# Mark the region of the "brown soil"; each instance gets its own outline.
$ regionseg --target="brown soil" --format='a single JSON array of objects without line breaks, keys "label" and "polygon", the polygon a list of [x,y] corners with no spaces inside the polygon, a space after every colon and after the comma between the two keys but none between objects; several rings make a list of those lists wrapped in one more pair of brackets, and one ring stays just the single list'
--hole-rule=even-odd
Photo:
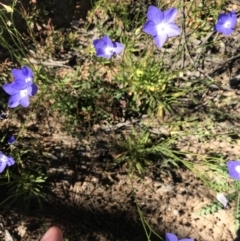
[{"label": "brown soil", "polygon": [[[233,207],[221,210],[214,214],[206,216],[197,215],[196,210],[215,199],[216,193],[211,191],[190,171],[184,167],[176,168],[171,166],[161,169],[157,164],[150,173],[140,178],[136,175],[128,175],[126,165],[116,166],[114,160],[117,154],[113,144],[122,132],[126,132],[134,125],[130,123],[121,123],[121,131],[106,131],[106,126],[100,123],[90,128],[91,135],[80,138],[70,135],[64,130],[63,126],[65,119],[56,112],[50,112],[47,108],[43,108],[27,120],[25,128],[22,133],[22,138],[32,151],[38,153],[38,162],[46,165],[46,172],[50,175],[51,191],[42,210],[33,207],[29,215],[21,211],[2,216],[1,220],[3,232],[8,229],[12,236],[22,241],[30,241],[39,240],[44,231],[51,225],[56,225],[62,228],[66,237],[73,241],[87,240],[96,241],[147,241],[137,207],[141,210],[144,218],[158,234],[164,236],[167,231],[177,234],[179,238],[191,237],[198,241],[233,241],[237,236],[234,227],[232,211]],[[190,151],[195,153],[206,154],[211,150],[215,152],[220,149],[229,158],[236,156],[240,151],[237,147],[233,150],[231,141],[224,141],[214,140],[201,146],[194,136],[183,135],[179,140],[178,148],[184,151]],[[81,14],[71,15],[73,6],[75,10],[89,7],[89,2],[63,1],[58,4],[47,1],[37,1],[37,4],[45,4],[47,9],[54,9],[51,18],[55,26],[62,26],[73,18],[79,18]],[[225,69],[217,74],[218,85],[229,89],[215,89],[205,93],[206,101],[208,96],[220,96],[226,99],[230,96],[239,102],[238,92],[230,88],[229,81],[239,72],[238,59],[223,65]],[[18,131],[22,125],[17,118],[4,120],[0,124],[1,130]],[[238,130],[237,118],[234,122],[217,123],[218,128],[227,130],[234,128]],[[202,77],[202,72],[208,74],[215,69],[208,66],[189,75]],[[150,126],[150,130],[154,135],[162,127],[158,124]],[[201,126],[206,127],[206,119],[202,119],[200,109],[197,117]],[[31,110],[26,110],[22,115],[22,123],[24,123]],[[232,38],[234,43],[238,42],[240,34],[236,33]],[[221,101],[222,109],[230,106],[227,101]],[[63,18],[57,17],[65,10],[70,12]],[[232,114],[240,109],[237,105],[230,110]],[[150,240],[159,240],[153,233]],[[144,118],[138,121],[146,125]],[[111,130],[115,126],[107,125]],[[227,70],[231,69],[232,77]],[[221,66],[222,61],[216,67]],[[147,116],[147,121],[151,118]],[[38,140],[35,144],[34,139]]]}]

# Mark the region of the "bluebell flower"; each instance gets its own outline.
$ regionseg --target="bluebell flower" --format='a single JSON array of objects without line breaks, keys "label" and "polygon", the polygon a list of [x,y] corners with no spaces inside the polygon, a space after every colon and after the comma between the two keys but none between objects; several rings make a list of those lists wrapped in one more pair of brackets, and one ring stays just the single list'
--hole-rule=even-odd
[{"label": "bluebell flower", "polygon": [[34,84],[31,85],[26,88],[21,90],[14,88],[14,82],[12,83],[6,84],[2,86],[2,87],[6,93],[7,93],[11,96],[10,97],[8,101],[8,105],[10,108],[14,108],[18,106],[19,104],[23,106],[24,107],[28,107],[29,105],[29,96],[33,96],[37,93],[38,89],[38,87]]},{"label": "bluebell flower", "polygon": [[24,66],[20,69],[12,69],[12,73],[14,80],[14,82],[12,84],[12,88],[19,90],[21,90],[25,89],[33,84],[33,79],[34,75],[31,69],[27,66]]},{"label": "bluebell flower", "polygon": [[150,35],[154,37],[154,41],[156,45],[160,48],[162,47],[169,37],[172,37],[180,35],[181,31],[181,30],[174,22],[175,19],[177,14],[177,9],[175,8],[171,8],[162,12],[161,10],[154,6],[150,6],[148,9],[147,16],[147,21],[143,27],[143,31]]},{"label": "bluebell flower", "polygon": [[95,48],[97,57],[102,57],[108,59],[109,59],[114,55],[116,55],[120,53],[124,50],[124,45],[118,42],[112,42],[110,38],[106,35],[102,37],[102,38],[94,40],[93,43],[93,44]]},{"label": "bluebell flower", "polygon": [[0,150],[0,173],[2,173],[5,169],[7,166],[11,166],[15,164],[15,163],[14,159],[10,156],[8,156],[4,155]]},{"label": "bluebell flower", "polygon": [[237,16],[235,12],[236,11],[231,11],[230,13],[226,13],[220,14],[218,18],[218,22],[216,24],[214,28],[214,30],[225,35],[229,35],[233,32],[237,22]]},{"label": "bluebell flower", "polygon": [[10,144],[10,145],[15,143],[15,138],[16,137],[12,136],[8,139],[8,144]]},{"label": "bluebell flower", "polygon": [[229,175],[231,177],[235,179],[240,180],[240,161],[238,160],[231,160],[233,161],[228,161],[227,164]]},{"label": "bluebell flower", "polygon": [[166,233],[166,241],[194,241],[194,239],[188,238],[183,239],[179,240],[177,236],[171,233]]},{"label": "bluebell flower", "polygon": [[24,107],[28,107],[29,105],[29,96],[33,96],[37,93],[38,89],[38,87],[33,83],[33,79],[34,75],[31,69],[27,66],[24,66],[20,69],[14,69],[12,70],[12,74],[15,80],[11,83],[3,85],[2,87],[6,93],[8,93],[10,96],[8,103],[9,108],[14,108],[18,106],[19,104],[23,106]]}]

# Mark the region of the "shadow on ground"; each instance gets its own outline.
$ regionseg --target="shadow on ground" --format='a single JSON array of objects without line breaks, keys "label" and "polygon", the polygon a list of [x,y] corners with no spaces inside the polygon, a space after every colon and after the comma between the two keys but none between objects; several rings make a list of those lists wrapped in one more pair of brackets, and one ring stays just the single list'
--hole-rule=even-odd
[{"label": "shadow on ground", "polygon": [[[123,200],[119,200],[119,204],[110,197],[105,196],[110,194],[107,192],[100,195],[93,192],[92,195],[81,193],[76,193],[66,188],[61,189],[62,184],[71,187],[68,182],[72,177],[67,174],[69,170],[62,164],[65,162],[70,163],[74,160],[70,159],[63,159],[54,163],[51,168],[58,166],[59,170],[65,170],[66,174],[57,172],[51,175],[50,179],[52,184],[51,189],[47,188],[47,200],[43,202],[41,208],[36,202],[32,202],[27,212],[25,209],[25,204],[24,200],[20,199],[12,206],[7,209],[3,218],[5,220],[4,227],[7,229],[13,225],[19,226],[22,222],[27,229],[29,236],[23,238],[19,237],[17,233],[13,233],[13,237],[18,237],[18,241],[23,240],[28,241],[39,240],[41,236],[44,232],[44,228],[55,225],[63,229],[65,237],[69,240],[74,241],[86,240],[91,241],[102,241],[106,240],[123,241],[143,241],[147,240],[134,199],[132,197],[132,193],[128,194],[127,202],[123,203],[126,193],[122,193]],[[74,175],[79,177],[78,180],[84,180],[89,176],[93,177],[100,176],[103,170],[99,170],[95,174],[92,166],[101,167],[102,163],[96,163],[96,161],[89,158],[79,158],[78,163],[74,163],[71,168],[76,168]],[[111,190],[111,182],[102,177],[101,181],[98,185],[104,185]],[[88,165],[87,169],[76,167],[83,161],[83,166]],[[152,234],[151,241],[159,241],[159,238]],[[155,230],[160,236],[162,231]],[[5,200],[5,196],[1,195],[1,200]],[[9,217],[9,212],[16,214]],[[2,189],[1,194],[5,193]]]},{"label": "shadow on ground", "polygon": [[[132,212],[127,212],[117,209],[115,211],[109,212],[94,208],[90,206],[88,208],[84,207],[64,204],[53,204],[45,205],[43,212],[39,213],[32,212],[33,216],[40,219],[43,217],[51,220],[51,224],[60,226],[64,231],[65,236],[71,241],[88,240],[96,241],[101,240],[115,240],[144,241],[147,239],[140,221],[132,217],[136,215]],[[156,241],[160,239],[157,238],[152,235],[151,241]]]},{"label": "shadow on ground", "polygon": [[[90,10],[94,3],[94,0],[60,0],[62,1],[54,0],[31,0],[33,1],[25,0],[21,0],[16,5],[16,9],[21,12],[25,11],[28,16],[31,10],[32,12],[34,8],[39,10],[35,13],[40,15],[34,17],[38,17],[42,16],[41,20],[47,23],[49,20],[56,27],[61,28],[70,26],[71,21],[74,20],[85,19],[89,10]],[[19,15],[16,11],[15,13],[15,18],[18,29],[22,29],[24,25],[24,20],[18,21],[20,20]],[[12,6],[14,0],[2,0],[1,2],[9,6]]]}]

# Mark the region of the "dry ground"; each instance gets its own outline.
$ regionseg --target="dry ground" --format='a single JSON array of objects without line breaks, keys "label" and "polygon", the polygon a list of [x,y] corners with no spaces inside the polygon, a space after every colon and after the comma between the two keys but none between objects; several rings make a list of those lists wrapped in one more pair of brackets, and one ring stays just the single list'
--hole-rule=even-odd
[{"label": "dry ground", "polygon": [[[126,166],[114,166],[113,161],[116,154],[113,143],[116,138],[133,123],[125,122],[121,123],[121,131],[106,131],[106,126],[100,123],[90,128],[91,134],[80,139],[68,134],[63,127],[65,120],[58,112],[52,112],[43,108],[30,118],[26,123],[26,127],[22,133],[22,139],[32,150],[39,154],[38,161],[46,166],[46,171],[51,177],[51,191],[42,210],[34,208],[27,214],[19,210],[11,211],[10,215],[2,214],[3,231],[7,229],[16,240],[39,240],[45,229],[52,225],[57,225],[62,228],[66,237],[73,241],[111,241],[124,240],[135,241],[147,240],[137,210],[138,205],[146,220],[158,234],[163,235],[167,232],[176,233],[180,238],[191,237],[198,241],[231,241],[236,239],[237,235],[234,229],[234,223],[232,213],[232,207],[220,211],[214,215],[200,216],[195,213],[200,207],[214,199],[216,194],[205,187],[201,181],[190,171],[183,167],[179,168],[169,167],[163,170],[155,166],[151,173],[143,178],[128,175]],[[233,129],[238,130],[239,96],[238,80],[233,78],[240,73],[238,58],[231,60],[219,60],[219,54],[213,55],[210,50],[207,64],[184,78],[188,79],[211,75],[217,83],[218,88],[208,88],[201,103],[207,103],[210,97],[221,108],[229,110],[229,114],[236,118],[216,123],[213,127],[216,131]],[[179,140],[178,148],[184,151],[192,151],[204,155],[211,151],[224,153],[228,159],[240,155],[240,151],[238,147],[239,139],[235,140],[234,144],[228,140],[213,140],[203,145],[193,136],[183,135]],[[239,23],[238,28],[232,36],[227,40],[223,38],[222,51],[234,51],[239,49]],[[1,129],[16,132],[21,125],[19,119],[7,119],[0,122]],[[207,124],[206,118],[202,116],[204,105],[196,114],[200,126],[205,128]],[[22,117],[23,123],[30,112],[26,110]],[[160,125],[154,125],[151,131],[158,129]],[[240,10],[238,3],[234,2],[236,10]],[[229,98],[235,102],[234,107],[229,102]],[[153,234],[151,240],[158,240]],[[61,11],[62,4],[56,7]],[[75,2],[76,6],[83,4]],[[109,124],[108,128],[114,127]]]}]

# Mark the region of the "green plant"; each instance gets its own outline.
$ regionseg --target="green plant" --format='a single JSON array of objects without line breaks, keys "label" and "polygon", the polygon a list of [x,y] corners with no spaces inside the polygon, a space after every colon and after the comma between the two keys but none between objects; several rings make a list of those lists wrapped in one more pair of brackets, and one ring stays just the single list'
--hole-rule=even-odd
[{"label": "green plant", "polygon": [[152,228],[148,222],[146,220],[136,200],[136,199],[135,197],[135,202],[139,216],[143,227],[148,241],[151,241],[151,237],[154,236],[158,237],[160,239],[158,240],[163,240]]},{"label": "green plant", "polygon": [[[212,214],[219,211],[220,210],[224,209],[224,207],[220,202],[216,201],[212,201],[212,202],[203,207],[195,213],[201,215],[203,215],[201,216]],[[232,193],[226,196],[227,199],[229,203],[233,203],[234,199],[235,200],[238,195],[237,191]]]},{"label": "green plant", "polygon": [[155,138],[151,136],[150,132],[142,130],[138,131],[132,128],[132,132],[127,134],[122,141],[117,141],[116,146],[119,153],[116,158],[116,163],[126,163],[129,173],[134,173],[143,174],[148,173],[148,168],[158,162],[162,163],[162,165],[168,164],[179,165],[176,163],[181,160],[178,156],[178,152],[174,150],[174,144],[167,138],[159,136]]},{"label": "green plant", "polygon": [[32,169],[24,169],[20,172],[22,173],[14,174],[12,173],[10,177],[10,181],[8,185],[7,186],[7,197],[1,204],[10,207],[14,204],[15,205],[19,205],[20,207],[24,207],[25,210],[29,210],[29,208],[33,205],[35,206],[37,203],[41,208],[42,206],[42,202],[45,200],[46,196],[46,192],[47,184],[46,186],[47,176],[42,173],[40,172],[42,171],[35,171]]},{"label": "green plant", "polygon": [[[147,175],[156,163],[160,163],[163,171],[171,165],[178,167],[179,162],[184,164],[191,170],[201,177],[208,187],[218,192],[226,192],[229,201],[236,198],[237,202],[235,213],[237,228],[240,222],[239,213],[239,182],[229,180],[226,170],[224,158],[224,153],[218,153],[207,150],[205,155],[198,154],[196,150],[192,151],[183,151],[178,146],[184,136],[190,143],[192,136],[201,146],[217,137],[222,138],[226,137],[221,133],[215,134],[217,127],[214,122],[226,119],[233,114],[219,108],[213,100],[205,99],[210,87],[208,86],[216,81],[201,69],[204,65],[203,61],[209,50],[219,43],[217,34],[214,39],[209,34],[224,2],[218,4],[214,1],[204,1],[200,3],[192,1],[180,1],[176,2],[182,17],[178,22],[182,29],[182,34],[179,38],[167,43],[161,50],[157,49],[146,34],[141,31],[146,17],[147,6],[139,2],[130,5],[128,1],[114,1],[98,0],[89,15],[87,27],[93,23],[98,31],[93,31],[94,38],[107,33],[112,39],[124,42],[125,48],[123,55],[107,60],[96,58],[92,43],[92,35],[88,36],[83,45],[79,43],[78,32],[65,33],[51,27],[39,36],[44,38],[42,42],[37,41],[33,26],[38,18],[48,13],[44,6],[40,10],[36,9],[35,15],[27,16],[22,13],[27,30],[25,34],[20,33],[14,19],[16,0],[11,7],[6,6],[0,10],[1,27],[0,45],[8,50],[14,63],[19,65],[28,64],[33,68],[37,82],[41,87],[41,93],[37,98],[36,104],[27,116],[39,112],[43,109],[59,114],[63,121],[62,129],[67,130],[69,134],[79,136],[83,133],[88,137],[93,133],[93,124],[106,120],[112,125],[122,117],[119,99],[124,97],[125,105],[125,121],[133,113],[137,113],[138,117],[147,113],[149,118],[156,119],[168,128],[169,135],[161,134],[154,135],[146,128],[141,126],[134,128],[129,132],[121,133],[122,140],[118,139],[114,147],[118,152],[115,163],[123,163],[130,174]],[[42,173],[41,164],[35,170],[32,163],[22,162],[19,157],[18,168],[11,172],[7,172],[3,179],[11,180],[6,186],[8,196],[1,204],[23,203],[26,208],[36,202],[41,206],[42,202],[46,197],[45,190],[48,186],[47,174]],[[49,67],[42,55],[49,57],[66,48],[71,48],[78,52],[79,61],[72,69],[58,64],[55,68]],[[153,232],[136,202],[138,213],[149,241]],[[217,211],[222,207],[220,203],[214,202],[201,210],[201,214],[209,214]],[[197,77],[189,82],[185,74],[200,69],[199,73],[204,73],[204,78]],[[33,150],[23,145],[15,152],[16,156]],[[19,141],[26,126],[26,122],[21,124],[18,137]],[[115,113],[114,105],[117,101],[119,116]],[[215,111],[202,113],[200,107]],[[20,116],[22,109],[10,112]],[[34,62],[30,58],[30,53],[34,52]],[[204,172],[203,176],[199,172],[200,166]],[[165,10],[169,6],[161,2]],[[192,39],[198,40],[196,45]],[[227,101],[231,106],[231,98]],[[10,79],[10,72],[6,76]],[[39,145],[37,137],[35,141]]]}]

